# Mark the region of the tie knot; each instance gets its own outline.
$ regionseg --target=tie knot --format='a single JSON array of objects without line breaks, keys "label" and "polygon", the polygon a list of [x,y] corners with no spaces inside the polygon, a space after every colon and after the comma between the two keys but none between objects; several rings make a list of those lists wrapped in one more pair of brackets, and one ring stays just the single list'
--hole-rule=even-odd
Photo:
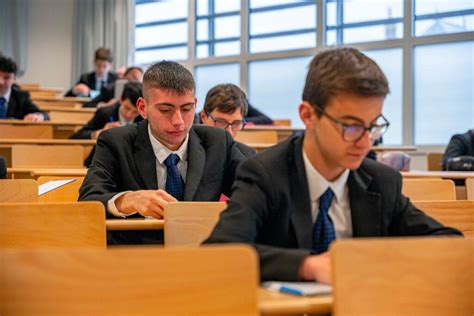
[{"label": "tie knot", "polygon": [[326,211],[328,210],[331,204],[334,194],[330,187],[321,195],[319,202],[320,206],[320,209],[322,209]]},{"label": "tie knot", "polygon": [[178,155],[176,154],[171,154],[165,159],[164,164],[167,166],[165,167],[170,167],[174,166],[178,163],[180,159]]}]

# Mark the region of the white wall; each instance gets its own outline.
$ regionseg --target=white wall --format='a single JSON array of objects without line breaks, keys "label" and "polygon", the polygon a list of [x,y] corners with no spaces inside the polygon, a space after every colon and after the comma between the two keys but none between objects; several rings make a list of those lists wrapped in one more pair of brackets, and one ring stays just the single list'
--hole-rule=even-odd
[{"label": "white wall", "polygon": [[39,83],[41,86],[62,88],[65,90],[69,89],[71,82],[72,48],[73,16],[73,0],[29,0],[28,37],[28,47],[27,68],[25,74],[17,81],[25,83]]}]

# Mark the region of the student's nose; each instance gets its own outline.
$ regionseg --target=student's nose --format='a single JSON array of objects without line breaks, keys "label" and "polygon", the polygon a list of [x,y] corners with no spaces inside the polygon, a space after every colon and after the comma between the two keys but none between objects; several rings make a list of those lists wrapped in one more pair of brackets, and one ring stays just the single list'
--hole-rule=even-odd
[{"label": "student's nose", "polygon": [[235,133],[236,134],[234,130],[233,130],[231,125],[228,125],[226,128],[227,131],[234,137],[235,137]]},{"label": "student's nose", "polygon": [[172,124],[175,125],[180,125],[184,123],[184,121],[182,117],[181,111],[177,110],[174,114],[172,118]]},{"label": "student's nose", "polygon": [[358,147],[367,148],[367,149],[371,147],[374,141],[372,138],[372,137],[368,131],[365,131],[361,138],[356,142],[356,144]]}]

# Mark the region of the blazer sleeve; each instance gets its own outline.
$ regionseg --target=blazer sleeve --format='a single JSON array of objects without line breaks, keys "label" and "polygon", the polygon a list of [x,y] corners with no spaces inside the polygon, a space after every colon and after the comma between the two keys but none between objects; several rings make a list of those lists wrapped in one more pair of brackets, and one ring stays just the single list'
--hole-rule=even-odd
[{"label": "blazer sleeve", "polygon": [[[102,133],[97,140],[93,160],[82,185],[79,192],[79,201],[101,201],[107,209],[107,201],[119,192],[116,185],[119,181],[118,177],[120,173],[117,156],[118,156],[117,144],[116,144],[108,133]],[[111,215],[107,212],[107,218]]]},{"label": "blazer sleeve", "polygon": [[205,243],[246,243],[255,247],[259,255],[262,280],[274,280],[297,281],[300,263],[306,256],[310,255],[310,251],[306,249],[288,248],[259,244],[259,233],[264,225],[268,220],[279,203],[277,199],[271,175],[257,159],[249,159],[239,167],[237,178],[234,184],[232,196],[227,209],[221,213],[220,218],[212,233]]},{"label": "blazer sleeve", "polygon": [[102,102],[107,102],[114,98],[115,85],[116,84],[112,83],[106,86],[107,87],[102,88],[100,94],[90,101],[85,103],[84,103],[82,107],[97,107],[98,104]]},{"label": "blazer sleeve", "polygon": [[256,109],[256,108],[249,104],[248,108],[248,112],[245,118],[246,122],[250,122],[256,124],[266,125],[273,124],[273,120],[263,113]]},{"label": "blazer sleeve", "polygon": [[92,133],[103,128],[106,124],[108,119],[102,108],[96,111],[92,119],[78,131],[69,138],[74,139],[91,139]]},{"label": "blazer sleeve", "polygon": [[30,94],[27,92],[25,92],[25,96],[22,102],[23,114],[24,112],[23,116],[26,116],[27,114],[34,113],[40,113],[44,116],[44,120],[49,120],[50,118],[47,112],[42,111],[32,100]]},{"label": "blazer sleeve", "polygon": [[464,155],[468,152],[468,142],[466,138],[465,140],[464,134],[457,134],[452,137],[445,151],[443,158],[443,170],[446,170],[446,167],[448,159],[458,157]]}]

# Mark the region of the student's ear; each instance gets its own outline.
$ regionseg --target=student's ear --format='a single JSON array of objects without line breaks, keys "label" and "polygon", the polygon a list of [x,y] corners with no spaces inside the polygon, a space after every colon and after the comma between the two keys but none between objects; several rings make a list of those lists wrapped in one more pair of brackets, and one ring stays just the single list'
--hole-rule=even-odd
[{"label": "student's ear", "polygon": [[137,101],[136,108],[137,106],[138,111],[142,117],[143,119],[147,119],[146,106],[146,102],[144,98],[142,97],[140,97]]},{"label": "student's ear", "polygon": [[203,124],[207,125],[207,122],[208,118],[204,110],[203,110],[199,113],[201,121]]},{"label": "student's ear", "polygon": [[300,104],[299,109],[299,114],[301,119],[307,128],[310,128],[315,126],[317,116],[314,107],[306,101],[304,101]]}]

